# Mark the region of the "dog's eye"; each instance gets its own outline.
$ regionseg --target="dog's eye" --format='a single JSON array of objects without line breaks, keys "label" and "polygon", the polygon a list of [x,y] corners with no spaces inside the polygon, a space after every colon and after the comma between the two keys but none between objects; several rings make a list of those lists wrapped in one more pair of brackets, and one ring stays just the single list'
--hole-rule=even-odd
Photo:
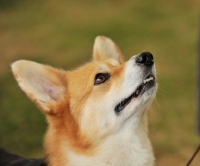
[{"label": "dog's eye", "polygon": [[108,80],[110,76],[109,73],[98,73],[95,77],[94,81],[94,85],[98,85],[103,83]]}]

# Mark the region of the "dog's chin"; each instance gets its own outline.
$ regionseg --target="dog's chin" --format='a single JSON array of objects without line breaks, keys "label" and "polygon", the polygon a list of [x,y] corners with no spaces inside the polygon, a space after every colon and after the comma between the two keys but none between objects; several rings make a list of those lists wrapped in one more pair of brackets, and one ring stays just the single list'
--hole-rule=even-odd
[{"label": "dog's chin", "polygon": [[148,107],[152,102],[155,98],[157,89],[157,87],[156,83],[144,91],[136,98],[134,99],[136,100],[131,101],[130,105],[133,105],[131,104],[136,105],[134,104],[139,105],[143,108],[145,108],[145,106]]},{"label": "dog's chin", "polygon": [[148,106],[149,108],[149,106],[155,98],[156,96],[157,86],[156,82],[155,85],[154,85],[143,93],[139,99],[138,97],[139,102],[142,108],[146,109]]},{"label": "dog's chin", "polygon": [[157,84],[155,83],[153,86],[146,91],[145,91],[143,95],[145,99],[146,98],[149,98],[152,99],[150,98],[154,99],[156,95],[157,88]]}]

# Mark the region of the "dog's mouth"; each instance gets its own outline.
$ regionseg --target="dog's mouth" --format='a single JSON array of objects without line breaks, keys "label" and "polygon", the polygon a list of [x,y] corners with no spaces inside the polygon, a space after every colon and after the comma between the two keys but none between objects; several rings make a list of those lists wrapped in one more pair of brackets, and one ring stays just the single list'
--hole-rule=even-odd
[{"label": "dog's mouth", "polygon": [[152,74],[148,74],[145,78],[144,80],[131,95],[123,100],[118,104],[117,104],[115,108],[115,112],[118,113],[122,111],[131,101],[134,98],[138,98],[136,97],[140,96],[146,91],[155,85],[155,76]]}]

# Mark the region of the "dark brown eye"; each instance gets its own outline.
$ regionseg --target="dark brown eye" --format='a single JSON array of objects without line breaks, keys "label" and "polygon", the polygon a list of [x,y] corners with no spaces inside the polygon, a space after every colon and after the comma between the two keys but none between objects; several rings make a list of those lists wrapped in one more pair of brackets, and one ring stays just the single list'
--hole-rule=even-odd
[{"label": "dark brown eye", "polygon": [[94,81],[94,85],[98,85],[103,83],[109,79],[110,75],[107,73],[98,73],[95,77]]}]

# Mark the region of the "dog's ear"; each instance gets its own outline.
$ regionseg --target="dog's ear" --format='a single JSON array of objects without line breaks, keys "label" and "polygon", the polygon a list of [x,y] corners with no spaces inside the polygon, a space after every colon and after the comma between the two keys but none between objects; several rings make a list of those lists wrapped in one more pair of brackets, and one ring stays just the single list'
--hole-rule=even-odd
[{"label": "dog's ear", "polygon": [[114,42],[110,39],[106,37],[102,36],[97,36],[99,37],[96,37],[93,49],[93,59],[96,60],[101,60],[110,58],[112,59],[116,59],[116,60],[120,62],[118,63],[122,63],[124,62],[124,58],[120,50]]},{"label": "dog's ear", "polygon": [[13,73],[21,88],[34,103],[36,103],[41,110],[48,114],[56,114],[58,113],[56,109],[54,108],[59,107],[58,105],[65,95],[65,93],[67,86],[66,72],[53,68],[49,66],[43,65],[35,62],[23,60],[19,60],[19,61],[14,62],[11,66]]}]

